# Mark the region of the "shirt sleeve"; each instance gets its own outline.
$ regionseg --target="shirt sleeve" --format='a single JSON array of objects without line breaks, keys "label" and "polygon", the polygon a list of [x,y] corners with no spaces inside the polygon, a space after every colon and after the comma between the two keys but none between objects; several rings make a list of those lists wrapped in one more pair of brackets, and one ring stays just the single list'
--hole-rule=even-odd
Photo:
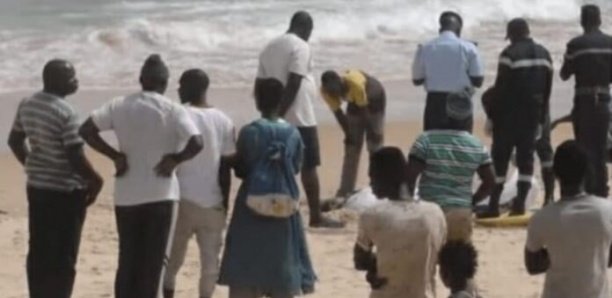
[{"label": "shirt sleeve", "polygon": [[480,165],[482,166],[491,164],[492,163],[492,159],[488,149],[484,146],[482,146],[481,161]]},{"label": "shirt sleeve", "polygon": [[193,136],[199,135],[200,132],[185,108],[177,104],[175,112],[176,122],[176,126],[177,132],[182,143],[187,141]]},{"label": "shirt sleeve", "polygon": [[62,128],[62,141],[65,147],[66,146],[79,145],[83,143],[83,141],[80,136],[78,132],[80,125],[80,121],[77,113],[72,109]]},{"label": "shirt sleeve", "polygon": [[574,55],[576,50],[571,41],[567,46],[566,49],[564,56],[563,64],[561,70],[561,74],[566,76],[570,76],[574,74],[575,72],[575,65],[574,61],[575,57]]},{"label": "shirt sleeve", "polygon": [[309,74],[310,54],[310,49],[306,43],[297,43],[292,52],[288,69],[290,73],[294,73],[302,76],[306,76]]},{"label": "shirt sleeve", "polygon": [[419,45],[416,53],[415,56],[412,67],[412,76],[413,80],[424,80],[426,76],[425,63],[424,64],[423,50],[423,46]]},{"label": "shirt sleeve", "polygon": [[428,144],[427,139],[425,135],[422,135],[417,138],[410,151],[409,155],[417,158],[423,161],[426,161],[427,157],[427,150]]},{"label": "shirt sleeve", "polygon": [[113,101],[107,103],[98,109],[91,113],[91,118],[96,126],[100,131],[106,131],[114,129],[113,124],[113,116],[115,104]]},{"label": "shirt sleeve", "polygon": [[236,153],[236,145],[235,132],[235,128],[232,122],[228,118],[227,122],[223,136],[222,153],[221,151],[222,156],[228,156],[232,155]]},{"label": "shirt sleeve", "polygon": [[476,46],[472,44],[469,45],[468,58],[468,75],[471,77],[482,77],[484,76],[484,72],[482,60],[478,50]]},{"label": "shirt sleeve", "polygon": [[541,233],[542,225],[536,213],[532,219],[529,224],[528,228],[526,244],[526,249],[530,252],[536,252],[541,250],[544,246],[544,242],[542,238],[543,233]]},{"label": "shirt sleeve", "polygon": [[371,251],[374,245],[369,232],[371,228],[372,223],[371,216],[368,212],[364,212],[360,217],[358,225],[358,231],[356,244],[366,251]]}]

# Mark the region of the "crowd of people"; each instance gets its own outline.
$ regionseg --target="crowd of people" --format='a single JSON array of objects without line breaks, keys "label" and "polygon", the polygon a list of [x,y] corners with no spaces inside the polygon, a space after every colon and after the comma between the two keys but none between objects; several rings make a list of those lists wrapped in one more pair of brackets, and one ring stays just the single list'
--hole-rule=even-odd
[{"label": "crowd of people", "polygon": [[[272,41],[261,51],[253,95],[261,117],[240,129],[236,140],[234,123],[222,110],[212,107],[206,98],[210,80],[202,69],[189,69],[180,76],[178,93],[182,106],[164,95],[171,75],[161,56],[148,56],[140,72],[141,91],[105,103],[81,123],[75,109],[64,99],[78,91],[76,69],[67,60],[50,60],[43,69],[43,89],[20,102],[9,138],[9,147],[26,169],[30,240],[27,261],[27,274],[30,297],[71,297],[81,234],[88,207],[95,203],[104,182],[84,153],[84,143],[112,161],[115,167],[114,203],[119,244],[119,257],[114,293],[117,298],[173,298],[176,292],[176,277],[185,258],[188,241],[195,235],[200,252],[199,297],[212,298],[216,284],[229,286],[229,298],[287,298],[314,292],[317,278],[308,249],[302,217],[299,210],[299,174],[310,210],[308,225],[314,228],[343,228],[344,224],[323,214],[318,173],[321,160],[313,102],[321,98],[328,104],[345,136],[345,156],[337,196],[341,202],[355,192],[358,166],[365,141],[369,155],[369,176],[373,193],[381,201],[361,214],[354,252],[355,269],[365,271],[374,298],[435,297],[435,274],[439,265],[440,277],[455,298],[480,298],[474,278],[478,267],[476,248],[472,244],[474,205],[490,196],[489,208],[476,216],[490,219],[508,210],[511,217],[529,212],[525,202],[534,171],[534,153],[539,155],[545,187],[545,206],[532,217],[528,230],[524,264],[530,274],[547,273],[543,298],[610,297],[606,270],[612,263],[612,202],[608,201],[607,146],[610,116],[610,84],[612,80],[612,37],[600,32],[601,18],[599,7],[585,4],[580,18],[585,33],[569,42],[560,75],[563,80],[576,77],[574,108],[568,119],[573,122],[576,141],[566,141],[552,153],[550,105],[553,73],[551,53],[531,38],[529,25],[525,19],[513,19],[506,28],[510,45],[501,52],[495,85],[482,95],[493,141],[491,154],[472,132],[474,121],[473,89],[483,87],[484,73],[477,45],[460,37],[464,21],[456,12],[444,12],[440,17],[440,36],[418,47],[413,66],[413,83],[425,87],[427,95],[422,131],[406,155],[398,148],[384,146],[386,95],[382,82],[362,70],[324,71],[319,90],[313,74],[313,57],[308,42],[314,26],[312,17],[304,10],[293,14],[288,31]],[[518,194],[510,206],[500,206],[499,201],[513,151],[519,172]],[[232,209],[229,202],[233,172],[242,181]],[[108,143],[100,134],[110,130],[117,136],[117,146]],[[554,201],[555,176],[560,184],[560,200]],[[471,183],[476,175],[482,182],[474,192]],[[233,211],[224,241],[228,210]]]}]

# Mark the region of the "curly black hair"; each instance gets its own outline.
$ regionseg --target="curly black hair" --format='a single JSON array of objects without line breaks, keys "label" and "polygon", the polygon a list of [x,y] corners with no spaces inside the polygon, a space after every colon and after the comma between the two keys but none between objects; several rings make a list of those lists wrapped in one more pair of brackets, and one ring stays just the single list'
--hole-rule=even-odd
[{"label": "curly black hair", "polygon": [[478,254],[474,246],[470,243],[463,241],[448,241],[442,248],[439,253],[438,259],[440,267],[441,274],[444,275],[451,288],[465,288],[468,280],[473,279],[476,273],[478,265],[477,258],[478,258]]}]

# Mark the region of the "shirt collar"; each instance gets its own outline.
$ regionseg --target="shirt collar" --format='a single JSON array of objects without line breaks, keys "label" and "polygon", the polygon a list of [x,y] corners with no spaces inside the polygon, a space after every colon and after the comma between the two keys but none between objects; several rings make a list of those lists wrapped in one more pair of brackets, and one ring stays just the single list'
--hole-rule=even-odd
[{"label": "shirt collar", "polygon": [[37,96],[49,99],[57,100],[61,100],[64,99],[56,95],[49,93],[48,93],[44,91],[41,91],[37,93]]},{"label": "shirt collar", "polygon": [[449,30],[445,30],[447,31],[443,31],[440,33],[440,37],[445,38],[459,39],[458,38],[458,36],[453,32]]}]

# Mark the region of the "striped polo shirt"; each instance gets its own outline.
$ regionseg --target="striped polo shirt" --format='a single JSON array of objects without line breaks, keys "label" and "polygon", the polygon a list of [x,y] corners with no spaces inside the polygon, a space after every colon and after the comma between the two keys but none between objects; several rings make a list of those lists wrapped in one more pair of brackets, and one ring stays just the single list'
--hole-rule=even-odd
[{"label": "striped polo shirt", "polygon": [[77,114],[70,104],[61,98],[44,92],[38,92],[31,97],[25,99],[20,103],[12,130],[26,133],[30,151],[26,163],[27,182],[28,186],[59,191],[72,191],[78,188],[83,188],[83,183],[70,164],[66,152],[66,148],[73,145],[78,145],[84,143],[78,134],[80,122]]},{"label": "striped polo shirt", "polygon": [[451,130],[432,130],[424,133],[418,137],[410,152],[410,157],[415,158],[425,163],[426,167],[420,178],[419,185],[419,195],[422,199],[436,203],[443,208],[470,208],[472,204],[472,183],[477,170],[482,166],[491,164],[491,158],[487,150],[479,140],[468,132]]}]

